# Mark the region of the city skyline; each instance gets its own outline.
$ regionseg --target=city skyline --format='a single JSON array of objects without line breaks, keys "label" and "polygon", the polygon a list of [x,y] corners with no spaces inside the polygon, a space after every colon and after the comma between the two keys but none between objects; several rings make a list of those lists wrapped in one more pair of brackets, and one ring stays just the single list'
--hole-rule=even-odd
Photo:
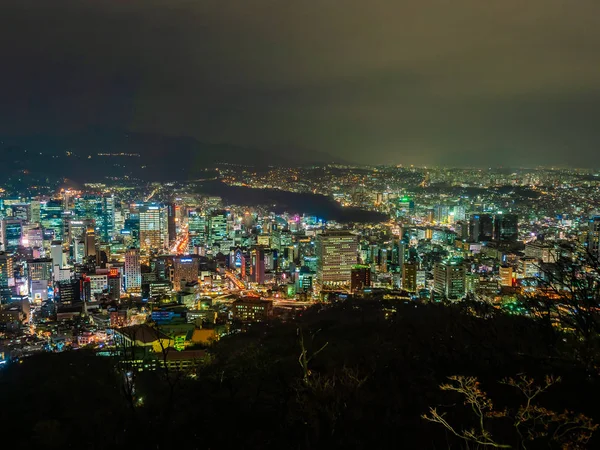
[{"label": "city skyline", "polygon": [[3,0],[0,14],[0,423],[6,424],[6,440],[18,448],[146,449],[440,449],[445,448],[600,449],[600,184],[600,22],[600,1],[350,0]]}]

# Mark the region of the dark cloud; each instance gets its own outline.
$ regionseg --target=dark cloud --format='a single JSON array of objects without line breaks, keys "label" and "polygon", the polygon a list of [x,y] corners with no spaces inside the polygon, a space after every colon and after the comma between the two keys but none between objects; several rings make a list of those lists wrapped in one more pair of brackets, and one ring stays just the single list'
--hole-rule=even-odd
[{"label": "dark cloud", "polygon": [[361,162],[491,164],[559,164],[598,165],[600,138],[596,118],[600,116],[600,3],[596,0],[509,0],[486,2],[475,0],[311,0],[299,1],[267,0],[102,0],[3,0],[0,22],[0,132],[7,133],[62,131],[100,125],[196,137],[200,140],[270,148],[312,148]]}]

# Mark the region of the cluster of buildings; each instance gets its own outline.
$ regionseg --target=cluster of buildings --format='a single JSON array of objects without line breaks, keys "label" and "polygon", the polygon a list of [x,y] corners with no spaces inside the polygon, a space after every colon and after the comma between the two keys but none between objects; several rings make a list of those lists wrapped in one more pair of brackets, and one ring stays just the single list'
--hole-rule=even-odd
[{"label": "cluster of buildings", "polygon": [[[328,193],[342,205],[359,206],[383,213],[386,220],[370,223],[334,223],[314,216],[272,212],[269,207],[224,204],[220,197],[199,194],[194,184],[174,183],[143,186],[117,186],[91,185],[79,190],[64,189],[28,198],[3,191],[0,200],[0,331],[6,340],[19,335],[31,337],[28,348],[59,349],[66,345],[115,347],[124,343],[138,342],[132,334],[144,326],[139,344],[147,353],[156,352],[157,341],[181,352],[191,352],[247,324],[279,318],[285,321],[314,302],[340,298],[378,295],[408,301],[459,301],[468,297],[500,305],[512,302],[518,295],[541,288],[538,282],[565,253],[563,243],[576,243],[593,254],[600,255],[600,215],[585,200],[565,206],[544,183],[554,183],[555,190],[576,184],[583,190],[597,188],[588,175],[544,171],[536,178],[530,172],[474,174],[467,170],[450,182],[450,172],[399,167],[347,168],[337,166],[305,169],[275,169],[261,177],[240,168],[223,173],[223,181],[264,188],[279,180],[288,180],[280,187],[303,192],[310,190]],[[187,364],[180,352],[176,364]],[[140,366],[153,365],[143,358]],[[161,325],[155,337],[155,324]]]}]

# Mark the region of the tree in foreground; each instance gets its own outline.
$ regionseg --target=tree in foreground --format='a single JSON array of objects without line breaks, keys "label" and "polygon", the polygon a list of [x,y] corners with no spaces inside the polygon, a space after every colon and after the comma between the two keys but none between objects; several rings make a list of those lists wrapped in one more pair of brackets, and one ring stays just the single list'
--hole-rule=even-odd
[{"label": "tree in foreground", "polygon": [[424,420],[442,425],[447,431],[461,440],[465,448],[472,446],[479,448],[510,448],[527,449],[530,444],[536,447],[545,443],[546,448],[579,449],[587,448],[587,444],[598,427],[590,418],[582,414],[566,410],[560,413],[539,404],[537,398],[551,387],[562,380],[548,375],[542,383],[538,383],[533,379],[523,375],[502,380],[501,384],[514,388],[522,399],[516,407],[496,408],[486,392],[481,389],[477,378],[457,375],[449,377],[449,383],[441,384],[440,389],[457,393],[463,400],[463,404],[469,413],[460,419],[463,425],[453,425],[450,417],[454,411],[442,413],[436,408],[430,408],[429,413],[422,416]]}]

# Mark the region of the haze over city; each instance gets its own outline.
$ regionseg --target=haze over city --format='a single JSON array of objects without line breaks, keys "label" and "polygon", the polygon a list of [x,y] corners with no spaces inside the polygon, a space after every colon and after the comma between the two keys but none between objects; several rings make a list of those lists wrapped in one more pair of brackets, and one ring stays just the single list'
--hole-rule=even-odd
[{"label": "haze over city", "polygon": [[7,136],[38,134],[67,134],[93,128],[193,137],[202,142],[233,144],[275,153],[317,151],[354,163],[484,166],[597,166],[600,132],[595,120],[600,114],[600,29],[597,25],[600,4],[593,0],[547,0],[484,2],[472,0],[415,2],[406,0],[277,2],[268,0],[222,1],[149,0],[145,1],[4,0],[0,20],[0,48],[4,69],[0,75],[0,134]]}]

